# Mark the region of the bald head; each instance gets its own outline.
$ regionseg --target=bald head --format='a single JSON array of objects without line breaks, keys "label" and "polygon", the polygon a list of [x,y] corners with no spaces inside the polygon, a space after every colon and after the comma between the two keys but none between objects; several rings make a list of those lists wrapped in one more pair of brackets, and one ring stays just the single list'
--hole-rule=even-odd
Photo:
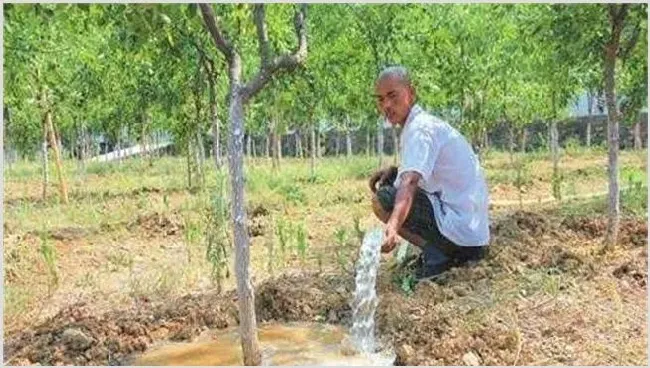
[{"label": "bald head", "polygon": [[377,84],[387,79],[392,79],[406,86],[411,87],[411,80],[408,72],[406,68],[402,66],[396,65],[398,66],[390,66],[383,69],[379,74],[375,82]]},{"label": "bald head", "polygon": [[412,85],[408,72],[403,66],[391,66],[382,70],[376,80],[375,87],[375,96],[377,100],[378,107],[388,121],[393,124],[403,125],[416,99],[415,90]]}]

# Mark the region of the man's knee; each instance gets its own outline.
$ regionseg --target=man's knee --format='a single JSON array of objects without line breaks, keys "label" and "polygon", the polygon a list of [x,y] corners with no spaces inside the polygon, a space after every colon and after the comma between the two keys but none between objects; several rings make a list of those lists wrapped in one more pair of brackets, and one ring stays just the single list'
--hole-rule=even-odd
[{"label": "man's knee", "polygon": [[374,213],[377,217],[379,219],[383,222],[387,222],[389,218],[390,214],[385,210],[376,194],[372,196],[372,208]]},{"label": "man's knee", "polygon": [[380,220],[384,222],[388,221],[391,212],[394,206],[395,196],[395,188],[391,186],[381,186],[372,197],[372,203],[373,211]]}]

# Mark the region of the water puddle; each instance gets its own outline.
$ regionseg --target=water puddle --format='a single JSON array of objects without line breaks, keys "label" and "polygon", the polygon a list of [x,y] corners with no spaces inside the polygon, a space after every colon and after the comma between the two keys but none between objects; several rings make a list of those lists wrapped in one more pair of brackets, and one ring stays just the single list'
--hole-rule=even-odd
[{"label": "water puddle", "polygon": [[[272,324],[259,326],[258,334],[262,351],[263,365],[277,366],[284,365],[339,366],[358,366],[362,365],[391,366],[395,357],[387,354],[365,354],[347,355],[342,343],[346,338],[346,329],[340,326],[302,323],[304,324]],[[209,332],[191,343],[169,343],[148,349],[145,353],[130,364],[137,366],[224,366],[243,365],[240,342],[237,327],[229,329]]]},{"label": "water puddle", "polygon": [[[377,305],[376,278],[380,256],[380,246],[383,236],[382,228],[376,228],[366,233],[361,246],[356,268],[355,290],[352,301],[353,320],[349,335],[347,329],[341,326],[318,324],[270,324],[258,326],[258,335],[262,352],[262,365],[363,366],[391,366],[396,356],[390,349],[382,349],[375,336],[375,313]],[[237,327],[229,329],[209,332],[199,337],[196,342],[190,343],[165,344],[150,349],[132,363],[132,365],[143,366],[170,365],[175,366],[220,366],[243,365],[243,360]]]}]

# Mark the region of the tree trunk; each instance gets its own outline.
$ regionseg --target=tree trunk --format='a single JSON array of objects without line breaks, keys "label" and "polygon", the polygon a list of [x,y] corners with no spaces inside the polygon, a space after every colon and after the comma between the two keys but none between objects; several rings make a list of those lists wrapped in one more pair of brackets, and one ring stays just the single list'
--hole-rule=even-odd
[{"label": "tree trunk", "polygon": [[261,365],[261,354],[257,334],[254,295],[249,273],[250,255],[247,227],[247,217],[244,206],[245,201],[244,194],[242,144],[244,127],[243,122],[244,117],[243,102],[237,90],[230,92],[231,97],[229,113],[233,129],[229,141],[229,150],[232,196],[231,202],[232,206],[232,215],[235,251],[235,266],[237,278],[237,290],[239,309],[240,331],[242,342],[242,348],[245,365]]},{"label": "tree trunk", "polygon": [[298,129],[296,129],[294,133],[295,143],[295,153],[296,157],[303,158],[302,142],[300,133]]},{"label": "tree trunk", "polygon": [[272,157],[272,169],[278,169],[280,164],[280,152],[281,146],[279,136],[276,130],[276,124],[274,121],[271,125],[271,140],[270,145],[271,143]]},{"label": "tree trunk", "polygon": [[641,135],[641,124],[638,120],[634,125],[634,149],[637,150],[641,150],[643,145]]},{"label": "tree trunk", "polygon": [[256,147],[257,145],[255,139],[255,137],[254,137],[250,140],[252,140],[252,154],[253,158],[257,157],[257,151]]},{"label": "tree trunk", "polygon": [[561,187],[559,169],[559,153],[558,134],[557,123],[555,119],[550,123],[550,147],[553,166],[552,183],[552,187],[553,195],[556,199],[561,200]]},{"label": "tree trunk", "polygon": [[252,144],[250,135],[246,135],[246,156],[250,158],[251,157],[252,149]]},{"label": "tree trunk", "polygon": [[50,144],[53,149],[54,153],[55,165],[57,171],[57,175],[59,182],[59,189],[62,201],[65,204],[69,203],[68,196],[67,186],[64,179],[63,170],[60,153],[59,150],[59,146],[55,134],[54,124],[52,120],[52,115],[50,110],[47,110],[45,119],[48,126],[49,138]]},{"label": "tree trunk", "polygon": [[589,148],[591,145],[591,137],[592,123],[593,101],[593,95],[590,91],[588,94],[588,114],[586,130],[586,146]]},{"label": "tree trunk", "polygon": [[47,190],[49,183],[48,158],[48,145],[47,141],[48,137],[48,125],[44,117],[42,126],[43,134],[42,139],[41,150],[42,166],[43,172],[42,199],[45,200],[47,196]]},{"label": "tree trunk", "polygon": [[191,190],[192,188],[192,178],[191,161],[192,153],[191,142],[191,138],[188,137],[187,140],[187,169],[188,189]]},{"label": "tree trunk", "polygon": [[200,188],[203,187],[205,182],[204,169],[205,153],[203,145],[203,141],[199,126],[197,126],[195,138],[196,145],[196,149],[195,153],[196,157],[197,173]]},{"label": "tree trunk", "polygon": [[523,127],[521,133],[521,152],[524,153],[526,152],[526,148],[527,142],[528,132],[526,127]]},{"label": "tree trunk", "polygon": [[381,168],[383,164],[384,148],[384,123],[383,119],[379,118],[378,121],[377,142],[377,154],[379,158],[378,163],[378,167]]},{"label": "tree trunk", "polygon": [[366,156],[369,157],[371,156],[371,139],[370,130],[367,130],[366,133]]},{"label": "tree trunk", "polygon": [[605,242],[607,247],[612,247],[617,243],[619,230],[620,214],[619,173],[618,163],[619,141],[619,116],[616,103],[616,81],[615,76],[617,56],[619,49],[619,43],[627,12],[628,5],[624,4],[608,4],[609,20],[611,27],[611,37],[605,46],[604,53],[604,67],[603,69],[606,101],[608,113],[608,144],[609,148],[608,157],[609,192],[609,208],[608,223]]},{"label": "tree trunk", "polygon": [[217,112],[217,107],[215,91],[214,86],[214,82],[211,77],[208,78],[209,96],[209,105],[213,139],[212,144],[213,155],[216,169],[220,172],[222,164],[220,141],[220,123],[218,119]]},{"label": "tree trunk", "polygon": [[514,128],[511,123],[509,129],[509,151],[511,155],[514,151],[515,145],[515,135]]},{"label": "tree trunk", "polygon": [[346,130],[346,156],[347,158],[351,158],[352,156],[352,142],[351,133],[348,128],[348,130]]},{"label": "tree trunk", "polygon": [[337,157],[339,156],[340,148],[340,134],[338,130],[336,130],[335,135],[335,156]]},{"label": "tree trunk", "polygon": [[312,125],[311,129],[310,129],[311,151],[310,153],[311,157],[311,176],[314,177],[315,175],[315,168],[316,156],[319,148],[316,142],[316,128]]},{"label": "tree trunk", "polygon": [[273,134],[271,133],[270,133],[265,136],[265,155],[267,158],[271,158],[270,151],[270,138],[269,136]]},{"label": "tree trunk", "polygon": [[316,148],[316,154],[318,158],[322,158],[322,154],[323,154],[321,147],[321,133],[318,131],[316,131],[316,145],[315,150]]}]

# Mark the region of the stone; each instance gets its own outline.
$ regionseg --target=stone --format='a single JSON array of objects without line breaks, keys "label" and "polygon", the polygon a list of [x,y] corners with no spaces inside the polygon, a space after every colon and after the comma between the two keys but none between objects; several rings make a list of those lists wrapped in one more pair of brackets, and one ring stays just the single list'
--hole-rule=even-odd
[{"label": "stone", "polygon": [[61,341],[68,349],[81,351],[89,348],[92,344],[93,340],[84,333],[78,329],[74,328],[67,328],[63,333],[61,337]]},{"label": "stone", "polygon": [[479,366],[480,364],[479,358],[474,353],[470,351],[465,354],[462,358],[463,361],[466,365],[471,366]]}]

